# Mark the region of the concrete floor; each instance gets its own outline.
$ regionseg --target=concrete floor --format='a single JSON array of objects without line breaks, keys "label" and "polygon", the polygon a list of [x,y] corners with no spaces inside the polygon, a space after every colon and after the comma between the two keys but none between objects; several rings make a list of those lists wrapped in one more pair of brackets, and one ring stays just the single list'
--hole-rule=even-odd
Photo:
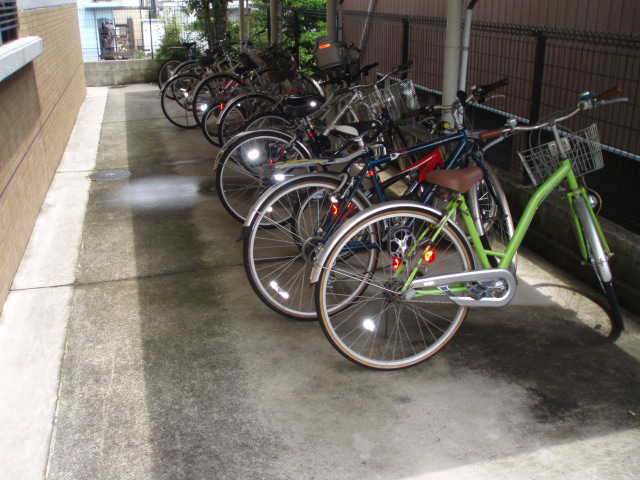
[{"label": "concrete floor", "polygon": [[[249,286],[242,264],[241,244],[234,242],[241,227],[226,214],[213,190],[212,160],[216,153],[197,130],[182,130],[170,125],[161,112],[158,90],[154,85],[133,85],[122,88],[90,87],[74,133],[52,185],[0,321],[0,479],[13,480],[341,479],[605,479],[640,478],[640,337],[637,318],[625,314],[629,329],[615,345],[603,342],[599,332],[606,331],[608,321],[589,290],[525,251],[519,269],[520,287],[515,301],[504,309],[474,310],[448,347],[424,364],[401,372],[379,373],[354,366],[332,349],[316,323],[301,323],[282,318],[261,304]],[[90,182],[88,174],[108,168],[132,171],[129,179]]]}]

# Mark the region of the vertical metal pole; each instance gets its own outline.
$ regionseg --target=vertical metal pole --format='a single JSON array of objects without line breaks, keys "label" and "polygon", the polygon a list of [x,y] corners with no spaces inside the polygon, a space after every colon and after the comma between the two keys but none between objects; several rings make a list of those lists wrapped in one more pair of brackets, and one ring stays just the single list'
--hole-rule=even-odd
[{"label": "vertical metal pole", "polygon": [[326,15],[327,31],[327,35],[335,41],[337,40],[337,35],[336,12],[336,0],[327,0],[326,5]]},{"label": "vertical metal pole", "polygon": [[[409,58],[409,30],[410,26],[408,18],[404,17],[402,21],[402,64],[408,62]],[[401,76],[405,80],[408,76],[407,72],[403,72]]]},{"label": "vertical metal pole", "polygon": [[471,28],[472,18],[472,9],[468,8],[466,11],[465,18],[462,42],[461,62],[460,69],[459,90],[463,91],[467,91],[467,75]]},{"label": "vertical metal pole", "polygon": [[339,6],[337,10],[337,36],[336,41],[341,42],[343,39],[343,11],[342,4],[344,0],[340,0],[340,2]]},{"label": "vertical metal pole", "polygon": [[361,56],[364,51],[365,47],[365,43],[368,32],[368,28],[371,14],[375,8],[376,0],[370,0],[367,16],[365,20],[365,24],[362,31],[360,43],[358,47],[361,51]]},{"label": "vertical metal pole", "polygon": [[295,61],[298,66],[300,61],[299,56],[300,43],[299,41],[301,33],[299,17],[299,12],[297,8],[294,11],[294,32],[295,40],[294,44],[295,48]]},{"label": "vertical metal pole", "polygon": [[153,20],[152,15],[150,15],[149,22],[150,39],[151,47],[151,58],[154,59],[154,49],[153,30]]},{"label": "vertical metal pole", "polygon": [[540,113],[540,107],[542,95],[542,87],[544,75],[544,69],[546,56],[547,42],[547,36],[540,32],[536,32],[536,37],[537,37],[535,58],[533,78],[533,83],[531,97],[530,117],[529,119],[532,124],[538,122]]},{"label": "vertical metal pole", "polygon": [[278,20],[279,15],[278,14],[278,4],[277,0],[270,0],[270,10],[271,14],[270,18],[271,42],[275,44],[279,41]]},{"label": "vertical metal pole", "polygon": [[239,0],[239,25],[240,41],[243,42],[247,41],[247,35],[245,23],[245,0]]},{"label": "vertical metal pole", "polygon": [[266,27],[268,34],[268,40],[271,44],[273,41],[274,34],[271,27],[270,17],[271,19],[271,12],[270,7],[266,7]]},{"label": "vertical metal pole", "polygon": [[[448,105],[453,104],[456,99],[460,67],[461,33],[462,15],[463,5],[462,0],[448,0],[447,22],[443,82],[443,95],[442,101],[443,105]],[[453,122],[453,116],[449,114],[444,114],[443,119],[450,122]]]}]

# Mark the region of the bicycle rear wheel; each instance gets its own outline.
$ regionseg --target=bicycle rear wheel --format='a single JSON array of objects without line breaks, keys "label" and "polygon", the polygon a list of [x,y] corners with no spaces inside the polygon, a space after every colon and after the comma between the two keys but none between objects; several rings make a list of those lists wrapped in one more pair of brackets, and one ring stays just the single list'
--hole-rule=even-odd
[{"label": "bicycle rear wheel", "polygon": [[[468,308],[457,305],[444,294],[428,295],[402,287],[417,267],[419,276],[428,276],[458,273],[474,269],[474,260],[468,242],[460,230],[450,224],[445,224],[435,241],[422,240],[423,232],[438,225],[440,217],[423,205],[409,206],[405,202],[401,205],[385,204],[356,216],[336,233],[327,253],[323,253],[324,260],[315,292],[316,305],[322,328],[330,343],[347,359],[362,366],[379,370],[392,370],[406,368],[426,360],[442,349],[457,331],[466,316]],[[430,252],[430,262],[417,266],[426,252]],[[396,270],[397,261],[403,265]]]},{"label": "bicycle rear wheel", "polygon": [[[321,246],[323,236],[320,227],[325,220],[331,222],[332,194],[342,184],[342,178],[336,174],[315,173],[291,179],[270,192],[267,197],[262,197],[254,207],[257,213],[249,226],[243,249],[245,270],[250,283],[259,298],[271,309],[283,315],[298,320],[316,320],[317,316],[312,287],[308,281],[317,251]],[[365,209],[371,203],[359,190],[351,201],[354,213]]]},{"label": "bicycle rear wheel", "polygon": [[185,74],[174,77],[166,84],[162,92],[161,99],[161,107],[163,112],[168,120],[175,125],[182,128],[195,128],[198,126],[194,119],[191,108],[194,90],[200,80],[198,76],[191,74]]}]

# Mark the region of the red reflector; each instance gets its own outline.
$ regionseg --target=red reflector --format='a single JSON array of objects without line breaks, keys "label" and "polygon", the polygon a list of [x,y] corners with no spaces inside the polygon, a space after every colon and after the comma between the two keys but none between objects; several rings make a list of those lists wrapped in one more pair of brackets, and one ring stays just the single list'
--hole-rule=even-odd
[{"label": "red reflector", "polygon": [[429,263],[434,261],[435,259],[435,251],[431,249],[430,249],[426,251],[423,257],[425,262]]},{"label": "red reflector", "polygon": [[398,257],[393,257],[393,261],[392,265],[394,270],[397,270],[401,264],[401,259]]},{"label": "red reflector", "polygon": [[220,108],[221,112],[223,109],[224,111],[225,105],[224,103],[220,103]]},{"label": "red reflector", "polygon": [[337,205],[335,204],[333,204],[331,205],[332,213],[335,217],[336,216],[339,214],[339,209]]},{"label": "red reflector", "polygon": [[328,43],[320,45],[317,47],[320,49],[325,49],[331,47],[332,45],[331,43]]},{"label": "red reflector", "polygon": [[374,177],[375,173],[375,171],[373,170],[369,170],[368,173],[371,176],[369,177]]}]

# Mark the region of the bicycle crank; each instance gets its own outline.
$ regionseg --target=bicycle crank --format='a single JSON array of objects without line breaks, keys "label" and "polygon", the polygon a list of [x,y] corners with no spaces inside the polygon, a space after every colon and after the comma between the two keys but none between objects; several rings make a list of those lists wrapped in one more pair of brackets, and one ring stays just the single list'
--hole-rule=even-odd
[{"label": "bicycle crank", "polygon": [[[506,305],[513,299],[516,289],[516,278],[510,271],[502,269],[487,269],[416,279],[411,283],[409,291],[424,288],[435,287],[448,296],[456,304],[467,307],[500,307]],[[451,290],[450,286],[468,284],[466,291],[456,293]]]}]

